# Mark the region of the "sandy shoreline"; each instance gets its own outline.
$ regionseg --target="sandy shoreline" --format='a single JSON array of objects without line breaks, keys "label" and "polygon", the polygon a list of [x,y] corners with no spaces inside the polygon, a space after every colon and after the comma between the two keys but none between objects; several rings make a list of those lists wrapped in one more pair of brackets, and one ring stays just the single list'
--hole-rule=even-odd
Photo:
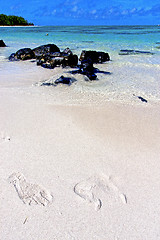
[{"label": "sandy shoreline", "polygon": [[[35,94],[36,88],[31,87],[25,94],[22,89],[1,88],[0,103],[1,120],[0,125],[0,155],[1,167],[0,171],[1,185],[1,193],[0,197],[1,207],[1,235],[3,240],[29,239],[55,239],[59,240],[70,239],[98,240],[119,239],[160,239],[159,222],[159,213],[160,177],[159,173],[160,161],[159,149],[160,145],[160,132],[159,128],[160,110],[159,106],[141,105],[137,106],[121,104],[116,104],[109,102],[101,106],[89,105],[82,105],[56,104],[56,96],[47,98],[46,93],[49,89],[40,90],[41,94]],[[53,196],[53,200],[48,206],[24,204],[18,195],[13,185],[9,184],[8,177],[15,172],[20,172],[24,175],[29,183],[34,183],[47,189]],[[74,187],[78,185],[85,197],[83,198],[74,192]],[[101,206],[97,211],[95,199],[100,199]],[[91,202],[84,200],[89,197]],[[126,197],[126,202],[121,197]]]}]

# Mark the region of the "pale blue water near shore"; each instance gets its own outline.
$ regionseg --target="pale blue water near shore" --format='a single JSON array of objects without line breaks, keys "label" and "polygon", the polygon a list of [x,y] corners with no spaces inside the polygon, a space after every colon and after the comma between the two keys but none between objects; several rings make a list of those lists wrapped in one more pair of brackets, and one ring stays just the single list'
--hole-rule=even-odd
[{"label": "pale blue water near shore", "polygon": [[[160,26],[42,26],[34,27],[0,27],[0,40],[2,38],[8,47],[6,48],[0,49],[0,72],[1,77],[0,82],[3,82],[3,78],[6,74],[11,76],[14,74],[18,74],[24,70],[18,67],[17,63],[9,63],[7,59],[10,54],[22,48],[27,47],[33,48],[43,44],[54,43],[62,50],[68,47],[76,54],[79,56],[82,50],[95,50],[108,52],[112,61],[106,64],[98,65],[99,69],[108,71],[111,74],[98,74],[99,81],[87,82],[82,82],[74,88],[75,91],[79,89],[90,92],[105,94],[110,99],[118,99],[123,100],[132,98],[133,94],[142,96],[145,98],[155,101],[160,101],[160,96],[159,92],[160,88],[160,50],[156,47],[160,46]],[[154,53],[153,55],[147,55],[145,54],[121,56],[118,54],[121,49],[130,49],[142,51],[148,51]],[[26,75],[28,65],[26,64],[25,71]]]},{"label": "pale blue water near shore", "polygon": [[[44,44],[47,42],[53,42],[58,45],[62,49],[67,46],[74,50],[80,49],[97,49],[111,52],[112,51],[118,51],[121,49],[141,49],[149,51],[155,49],[156,43],[160,41],[160,26],[51,26],[47,27],[0,27],[0,35],[11,49],[16,50],[20,48],[25,46],[34,47],[40,44]],[[48,33],[48,36],[45,34]]]}]

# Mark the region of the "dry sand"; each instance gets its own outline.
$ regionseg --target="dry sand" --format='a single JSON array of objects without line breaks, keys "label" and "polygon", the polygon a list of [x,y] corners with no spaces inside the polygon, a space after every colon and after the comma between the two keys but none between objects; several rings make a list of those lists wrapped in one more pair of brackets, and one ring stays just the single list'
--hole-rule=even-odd
[{"label": "dry sand", "polygon": [[[42,88],[38,91],[36,87],[26,90],[18,88],[1,87],[0,92],[0,176],[1,183],[0,188],[0,235],[2,240],[68,240],[125,240],[160,239],[160,129],[160,107],[143,103],[137,106],[109,102],[99,106],[82,104],[58,104],[53,96],[47,97],[46,93],[49,88]],[[14,173],[18,174],[14,182],[10,183],[8,177]],[[44,207],[42,199],[47,203]],[[43,196],[47,191],[48,197]],[[22,179],[24,174],[26,180]]]}]

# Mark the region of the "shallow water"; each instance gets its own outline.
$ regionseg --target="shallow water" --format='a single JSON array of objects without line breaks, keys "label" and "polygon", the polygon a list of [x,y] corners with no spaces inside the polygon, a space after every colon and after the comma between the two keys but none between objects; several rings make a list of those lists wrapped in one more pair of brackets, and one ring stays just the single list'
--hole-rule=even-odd
[{"label": "shallow water", "polygon": [[[135,97],[132,96],[141,96],[151,101],[160,101],[160,96],[159,92],[160,88],[159,72],[160,74],[160,51],[158,48],[160,40],[160,27],[156,26],[52,26],[44,27],[0,27],[0,39],[3,39],[8,47],[0,49],[0,82],[1,86],[9,86],[10,83],[13,88],[14,84],[23,83],[30,84],[32,83],[31,79],[35,78],[36,81],[42,81],[52,76],[53,78],[58,76],[58,69],[50,70],[40,70],[40,67],[37,67],[35,62],[9,62],[7,58],[12,53],[21,48],[28,47],[33,48],[43,44],[54,43],[62,50],[68,47],[76,54],[79,56],[82,50],[95,50],[108,52],[111,58],[111,61],[101,65],[96,65],[94,66],[104,73],[97,73],[98,79],[97,81],[85,81],[84,76],[74,75],[74,76],[78,81],[71,86],[69,90],[71,94],[79,93],[90,94],[97,94],[109,100],[118,100],[123,102],[134,101]],[[132,49],[142,51],[149,51],[155,54],[153,55],[145,55],[145,54],[121,56],[118,54],[121,49]],[[63,87],[57,87],[56,91],[60,90],[61,92]],[[65,71],[68,75],[69,70],[65,69]]]}]

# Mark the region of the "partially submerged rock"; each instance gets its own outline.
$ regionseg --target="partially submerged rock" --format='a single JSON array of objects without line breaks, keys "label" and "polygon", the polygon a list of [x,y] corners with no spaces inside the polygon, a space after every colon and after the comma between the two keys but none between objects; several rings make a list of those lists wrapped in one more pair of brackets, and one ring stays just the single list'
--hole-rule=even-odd
[{"label": "partially submerged rock", "polygon": [[70,85],[74,82],[78,80],[75,79],[70,77],[66,77],[62,75],[63,76],[61,76],[57,79],[54,81],[52,78],[37,85],[42,86],[57,86],[59,84],[63,84]]},{"label": "partially submerged rock", "polygon": [[95,75],[95,68],[93,67],[93,63],[91,59],[87,58],[89,59],[85,59],[81,61],[80,69],[79,73],[80,73],[87,76],[90,80],[94,80],[98,77]]},{"label": "partially submerged rock", "polygon": [[110,58],[109,54],[105,52],[93,51],[89,51],[83,50],[80,56],[80,60],[79,58],[80,61],[85,60],[89,58],[93,63],[102,63],[110,60]]},{"label": "partially submerged rock", "polygon": [[124,49],[125,50],[120,50],[119,55],[136,55],[140,54],[153,55],[154,53],[147,51],[132,50]]},{"label": "partially submerged rock", "polygon": [[49,44],[45,45],[42,45],[33,49],[33,51],[35,55],[35,57],[38,57],[46,55],[51,55],[55,53],[56,52],[60,52],[60,49],[54,44]]},{"label": "partially submerged rock", "polygon": [[[54,44],[46,44],[48,45],[43,45],[33,49],[28,48],[24,48],[19,50],[15,53],[13,53],[9,56],[9,60],[11,61],[22,60],[26,60],[36,58],[45,58],[55,56],[55,53],[57,53],[56,56],[60,51],[60,49]],[[40,63],[39,65],[41,65]]]},{"label": "partially submerged rock", "polygon": [[65,77],[62,75],[61,77],[54,81],[56,82],[53,83],[57,84],[61,84],[59,83],[70,85],[72,83],[72,79],[69,77]]},{"label": "partially submerged rock", "polygon": [[64,51],[60,54],[65,57],[66,56],[73,55],[72,51],[68,48],[64,49]]},{"label": "partially submerged rock", "polygon": [[6,47],[6,45],[3,40],[0,40],[0,47]]},{"label": "partially submerged rock", "polygon": [[48,57],[45,56],[41,58],[37,61],[37,65],[40,65],[45,68],[49,68],[52,69],[56,67],[56,66],[60,66],[63,62],[63,58],[62,57],[58,57],[57,55],[57,57],[53,57],[53,58],[48,56]]},{"label": "partially submerged rock", "polygon": [[9,60],[11,61],[22,60],[26,60],[35,58],[34,52],[29,48],[24,48],[19,50],[15,53],[13,53],[9,56]]},{"label": "partially submerged rock", "polygon": [[72,53],[72,51],[68,48],[67,48],[62,52],[56,52],[52,54],[45,54],[39,57],[37,57],[37,65],[41,65],[42,67],[49,68],[54,68],[54,67],[62,65],[64,67],[68,66],[73,67],[77,66],[78,62],[78,56]]},{"label": "partially submerged rock", "polygon": [[78,63],[78,56],[75,54],[71,54],[69,55],[64,57],[63,64],[62,62],[63,67],[69,66],[72,67],[76,67]]},{"label": "partially submerged rock", "polygon": [[61,56],[64,58],[63,63],[63,67],[69,66],[72,67],[76,67],[78,63],[78,57],[77,55],[72,53],[72,52],[69,48],[65,48],[63,52],[61,52]]},{"label": "partially submerged rock", "polygon": [[13,53],[9,56],[9,60],[12,61],[17,61],[18,60],[16,56],[16,53]]},{"label": "partially submerged rock", "polygon": [[16,55],[18,59],[23,60],[33,59],[35,56],[33,51],[29,48],[23,48],[25,49],[21,49],[16,52]]}]

